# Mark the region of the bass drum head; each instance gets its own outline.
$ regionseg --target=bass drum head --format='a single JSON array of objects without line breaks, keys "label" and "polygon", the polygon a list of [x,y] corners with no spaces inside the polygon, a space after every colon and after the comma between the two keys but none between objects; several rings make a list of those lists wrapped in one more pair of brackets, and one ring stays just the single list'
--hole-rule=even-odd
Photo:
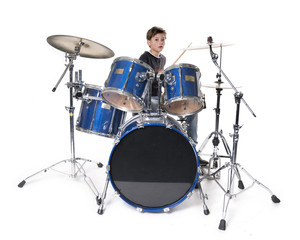
[{"label": "bass drum head", "polygon": [[120,195],[122,199],[131,205],[146,211],[164,211],[165,209],[174,207],[186,199],[188,195],[194,188],[198,178],[198,157],[194,148],[190,143],[187,137],[177,130],[166,128],[166,126],[161,124],[146,125],[142,128],[136,128],[126,133],[114,147],[111,154],[109,163],[110,167],[109,174],[111,182],[114,188]]}]

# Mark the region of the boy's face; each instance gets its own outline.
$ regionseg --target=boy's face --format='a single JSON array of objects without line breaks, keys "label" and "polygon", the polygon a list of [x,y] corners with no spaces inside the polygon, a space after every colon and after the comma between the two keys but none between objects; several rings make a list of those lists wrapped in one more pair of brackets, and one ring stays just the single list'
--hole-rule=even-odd
[{"label": "boy's face", "polygon": [[151,50],[152,51],[157,54],[159,54],[163,49],[165,45],[165,41],[166,37],[165,34],[161,33],[155,35],[150,39],[152,40],[147,40],[147,42]]}]

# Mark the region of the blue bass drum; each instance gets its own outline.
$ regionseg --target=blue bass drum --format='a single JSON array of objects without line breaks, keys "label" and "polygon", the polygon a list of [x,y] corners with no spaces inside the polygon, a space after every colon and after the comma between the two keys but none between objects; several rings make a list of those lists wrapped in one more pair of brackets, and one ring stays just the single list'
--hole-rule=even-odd
[{"label": "blue bass drum", "polygon": [[202,98],[202,94],[200,88],[200,78],[201,74],[199,68],[191,64],[181,64],[177,65],[173,65],[165,70],[165,102],[164,106],[166,111],[171,114],[178,116],[185,116],[194,114],[202,110],[204,105]]},{"label": "blue bass drum", "polygon": [[113,187],[124,201],[140,210],[153,212],[166,211],[176,206],[190,196],[197,182],[199,174],[198,173],[199,162],[197,153],[194,147],[189,140],[176,120],[168,116],[156,115],[134,116],[121,127],[109,160],[109,177]]},{"label": "blue bass drum", "polygon": [[111,138],[115,138],[119,130],[119,127],[124,123],[126,116],[126,112],[117,109],[106,103],[101,97],[101,87],[94,85],[90,85],[86,84],[83,96],[83,100],[81,106],[80,112],[77,120],[76,129],[83,132],[89,133]]},{"label": "blue bass drum", "polygon": [[149,81],[147,81],[146,76],[147,73],[153,73],[153,69],[148,65],[140,60],[127,57],[120,57],[115,59],[112,65],[110,74],[105,84],[105,88],[103,89],[102,96],[105,100],[115,107],[121,110],[129,111],[135,113],[142,111],[145,105],[144,100],[146,94],[149,87]]}]

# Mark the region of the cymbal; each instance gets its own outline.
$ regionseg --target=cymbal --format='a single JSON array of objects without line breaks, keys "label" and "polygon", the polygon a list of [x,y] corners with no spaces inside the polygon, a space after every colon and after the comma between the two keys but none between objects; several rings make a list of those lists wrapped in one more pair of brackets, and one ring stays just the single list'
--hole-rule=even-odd
[{"label": "cymbal", "polygon": [[[184,50],[196,50],[209,49],[209,46],[211,45],[207,44],[205,45],[199,46],[189,47],[185,49],[181,49]],[[211,46],[212,44],[212,48],[216,48],[230,46],[234,45],[235,44],[225,43],[212,43]]]},{"label": "cymbal", "polygon": [[[217,82],[213,84],[203,84],[200,86],[208,88],[223,89],[232,89],[232,87],[227,85],[227,86],[221,84],[224,82],[218,83],[220,82]],[[239,87],[235,87],[237,88],[241,88],[241,86],[237,86]]]},{"label": "cymbal", "polygon": [[78,37],[73,36],[61,35],[52,35],[47,38],[47,42],[52,46],[57,49],[67,53],[74,54],[76,54],[75,48],[80,48],[78,54],[79,56],[83,57],[92,58],[96,58],[100,59],[113,57],[114,56],[114,52],[112,50],[105,46],[96,42],[86,39]]}]

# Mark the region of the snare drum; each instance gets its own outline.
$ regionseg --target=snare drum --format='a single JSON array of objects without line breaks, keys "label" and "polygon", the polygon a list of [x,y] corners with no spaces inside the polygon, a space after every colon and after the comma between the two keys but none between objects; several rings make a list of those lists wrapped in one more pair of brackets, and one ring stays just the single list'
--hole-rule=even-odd
[{"label": "snare drum", "polygon": [[196,150],[184,133],[178,122],[169,116],[155,115],[134,116],[121,127],[109,160],[109,177],[113,187],[123,200],[129,204],[141,210],[153,212],[163,211],[167,211],[171,208],[176,206],[190,196],[198,180],[198,170],[199,162]]},{"label": "snare drum", "polygon": [[81,106],[79,115],[77,120],[76,129],[83,132],[90,133],[106,137],[114,138],[117,134],[120,126],[124,123],[126,116],[126,112],[117,109],[106,103],[101,97],[101,87],[94,85],[90,85],[86,84],[83,96],[83,100]]},{"label": "snare drum", "polygon": [[124,110],[136,113],[142,111],[145,105],[144,100],[146,94],[149,87],[150,81],[147,81],[146,74],[149,73],[153,73],[153,69],[148,65],[140,60],[127,57],[120,57],[115,59],[112,65],[111,71],[103,89],[102,96],[105,100],[115,107],[121,110]]},{"label": "snare drum", "polygon": [[181,64],[177,65],[173,65],[165,70],[165,104],[164,106],[166,111],[171,114],[179,116],[183,116],[195,114],[203,109],[203,105],[202,94],[200,88],[200,81],[199,81],[201,74],[199,68],[191,64]]}]

